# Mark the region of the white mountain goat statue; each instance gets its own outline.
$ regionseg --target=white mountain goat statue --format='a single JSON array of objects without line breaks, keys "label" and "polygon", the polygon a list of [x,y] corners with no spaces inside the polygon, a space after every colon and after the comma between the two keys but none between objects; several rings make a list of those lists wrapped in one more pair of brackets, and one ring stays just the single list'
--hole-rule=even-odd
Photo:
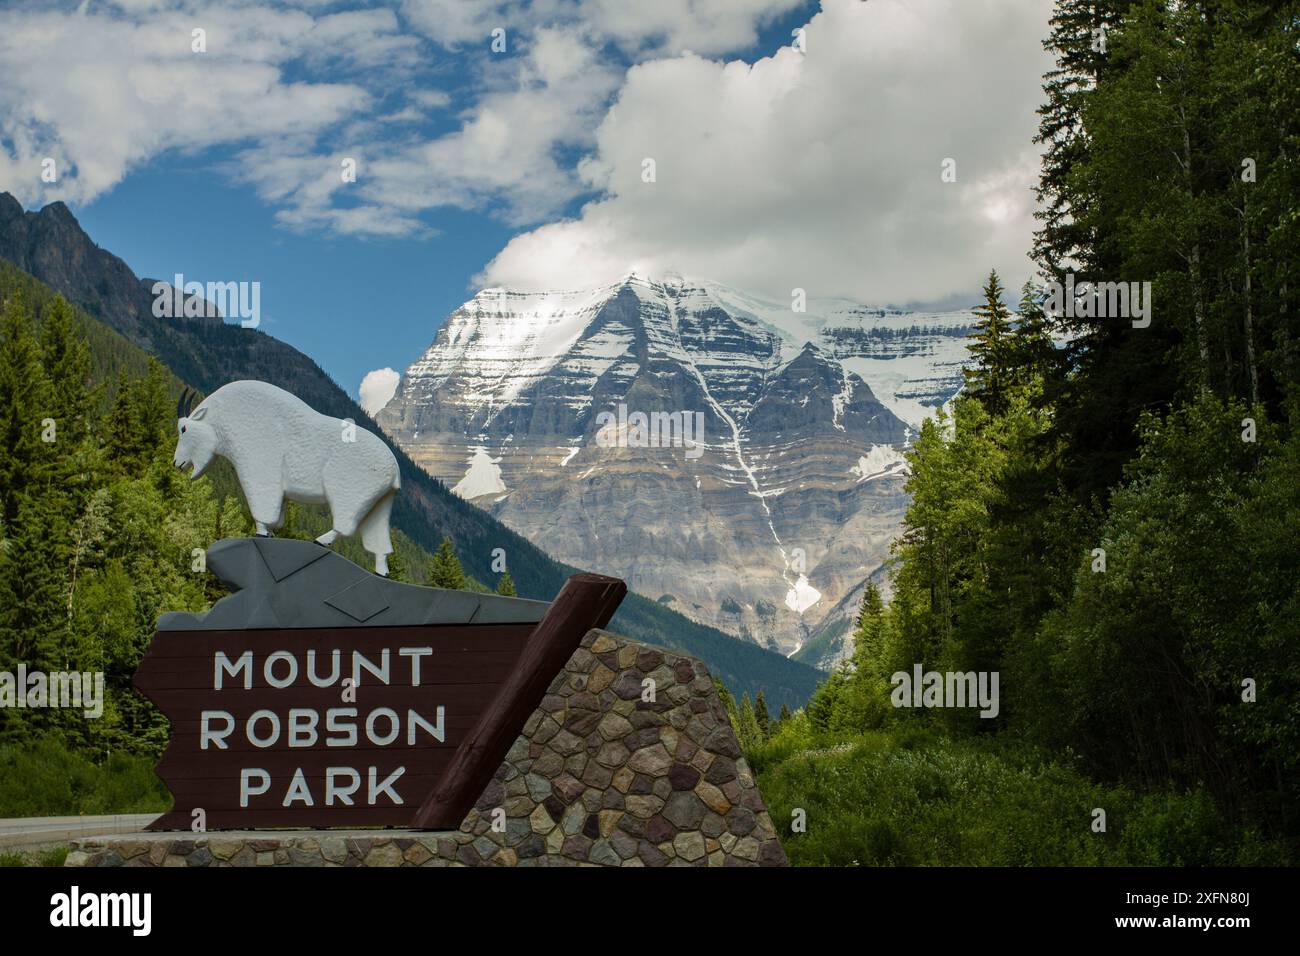
[{"label": "white mountain goat statue", "polygon": [[178,469],[192,464],[191,480],[201,476],[216,455],[226,458],[233,465],[260,537],[283,525],[286,499],[302,503],[329,505],[333,529],[315,540],[328,547],[338,536],[351,536],[359,531],[364,548],[375,556],[375,573],[387,575],[387,556],[393,551],[389,529],[390,511],[401,480],[397,461],[388,446],[377,435],[352,423],[321,414],[287,391],[261,381],[236,381],[220,387],[191,411],[192,396],[187,389],[177,406],[179,438],[173,460]]}]

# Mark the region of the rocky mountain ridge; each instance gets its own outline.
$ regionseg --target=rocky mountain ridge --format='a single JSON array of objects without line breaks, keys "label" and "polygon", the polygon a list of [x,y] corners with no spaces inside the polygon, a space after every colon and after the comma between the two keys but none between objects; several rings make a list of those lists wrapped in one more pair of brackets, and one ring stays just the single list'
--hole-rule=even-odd
[{"label": "rocky mountain ridge", "polygon": [[804,312],[709,281],[630,274],[614,284],[570,292],[481,291],[449,316],[424,354],[408,368],[392,400],[375,416],[378,423],[419,463],[457,492],[562,559],[624,576],[631,587],[699,621],[789,655],[796,654],[838,602],[884,563],[906,506],[904,453],[924,417],[958,392],[973,317],[967,312],[926,313],[868,307],[841,300],[810,300]]}]

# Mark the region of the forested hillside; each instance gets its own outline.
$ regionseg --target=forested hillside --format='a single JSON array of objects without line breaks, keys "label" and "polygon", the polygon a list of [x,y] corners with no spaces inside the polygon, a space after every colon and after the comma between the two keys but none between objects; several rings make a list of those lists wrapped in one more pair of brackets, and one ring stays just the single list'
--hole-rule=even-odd
[{"label": "forested hillside", "polygon": [[118,364],[110,389],[102,384],[72,308],[58,296],[34,303],[12,287],[5,290],[0,338],[0,432],[5,450],[0,469],[0,668],[13,673],[21,662],[34,670],[104,671],[109,686],[103,718],[91,721],[68,709],[4,709],[0,733],[7,742],[29,742],[53,730],[85,753],[146,752],[159,748],[166,737],[162,721],[146,701],[129,690],[131,674],[149,639],[151,619],[168,608],[202,610],[213,596],[211,577],[191,570],[194,549],[204,549],[213,536],[246,530],[239,508],[218,501],[208,481],[189,482],[170,462],[174,417],[173,381],[161,364],[152,361],[137,375],[127,347],[120,363],[98,359],[101,370]]},{"label": "forested hillside", "polygon": [[[1123,3],[1062,0],[1048,42],[1060,65],[1047,79],[1042,118],[1041,226],[1035,248],[1043,285],[1028,285],[1010,307],[996,274],[986,283],[967,386],[950,415],[926,423],[910,456],[912,501],[895,557],[889,606],[869,587],[859,618],[854,661],[825,682],[806,710],[767,735],[750,733],[750,751],[776,808],[806,808],[809,832],[786,843],[802,862],[1293,863],[1300,821],[1300,326],[1295,268],[1300,261],[1300,70],[1296,3]],[[1000,673],[1000,711],[992,720],[970,709],[893,707],[894,673],[923,670]],[[1069,273],[1077,282],[1150,282],[1153,305],[1149,327],[1122,316],[1047,314],[1048,287]],[[1069,336],[1068,348],[1053,348],[1051,332]],[[1105,830],[1096,829],[1097,809],[1109,812]]]}]

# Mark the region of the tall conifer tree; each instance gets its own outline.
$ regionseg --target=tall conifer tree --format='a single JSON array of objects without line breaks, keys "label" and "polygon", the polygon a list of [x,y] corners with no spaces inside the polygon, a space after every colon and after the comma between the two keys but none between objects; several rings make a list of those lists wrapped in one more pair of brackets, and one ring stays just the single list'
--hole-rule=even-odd
[{"label": "tall conifer tree", "polygon": [[428,572],[428,583],[430,587],[453,589],[467,589],[468,581],[450,538],[444,537],[438,551],[430,561]]},{"label": "tall conifer tree", "polygon": [[1013,363],[1011,314],[1002,300],[1005,291],[995,271],[991,271],[983,290],[985,300],[972,311],[978,319],[968,347],[973,365],[964,370],[966,393],[979,400],[992,415],[1002,414],[1007,408],[1013,373]]}]

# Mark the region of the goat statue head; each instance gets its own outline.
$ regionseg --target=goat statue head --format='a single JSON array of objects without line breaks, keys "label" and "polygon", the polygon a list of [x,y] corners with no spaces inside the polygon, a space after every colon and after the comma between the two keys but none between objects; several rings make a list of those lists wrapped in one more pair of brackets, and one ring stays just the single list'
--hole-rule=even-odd
[{"label": "goat statue head", "polygon": [[202,404],[196,409],[191,409],[197,394],[187,387],[182,394],[177,405],[178,429],[178,441],[174,455],[174,465],[182,469],[192,464],[191,479],[196,479],[206,470],[215,454],[217,445],[217,435],[214,429],[203,420],[208,411]]}]

